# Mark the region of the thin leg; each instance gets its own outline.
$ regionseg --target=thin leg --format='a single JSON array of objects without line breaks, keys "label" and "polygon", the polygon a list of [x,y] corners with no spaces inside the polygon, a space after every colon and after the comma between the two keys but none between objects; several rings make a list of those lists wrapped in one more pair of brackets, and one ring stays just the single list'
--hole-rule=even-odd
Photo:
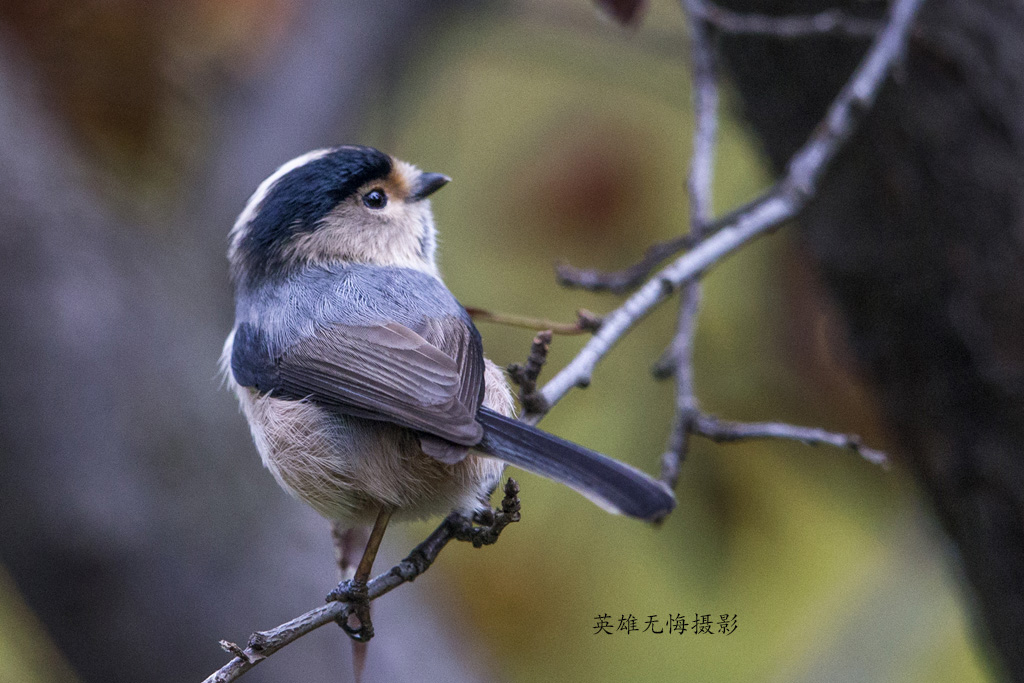
[{"label": "thin leg", "polygon": [[[361,525],[350,527],[338,521],[333,521],[331,527],[332,539],[334,543],[335,555],[339,570],[339,581],[344,582],[353,580],[357,566],[368,543],[371,527]],[[352,639],[351,644],[353,673],[357,683],[361,680],[365,665],[368,643]]]},{"label": "thin leg", "polygon": [[354,581],[360,581],[365,584],[369,580],[369,576],[377,553],[388,523],[393,512],[393,508],[382,508],[378,515],[373,528],[368,539],[364,553],[356,570]]},{"label": "thin leg", "polygon": [[[367,541],[365,549],[352,579],[340,583],[327,597],[328,601],[343,601],[351,603],[352,609],[348,619],[338,622],[342,629],[356,642],[365,642],[373,637],[373,629],[369,614],[369,602],[367,598],[367,584],[375,558],[392,512],[393,508],[382,508],[378,514],[376,521]],[[353,626],[348,621],[354,617],[358,622],[358,626]]]},{"label": "thin leg", "polygon": [[[361,681],[366,659],[366,644],[374,635],[367,592],[367,585],[373,564],[393,509],[388,507],[380,509],[373,528],[365,542],[365,549],[352,578],[341,582],[327,597],[328,601],[344,601],[352,604],[352,612],[343,620],[339,620],[338,624],[353,641],[353,671],[356,682]],[[365,533],[364,528],[344,529],[335,524],[332,529],[338,563],[344,580],[351,568],[357,543]],[[354,626],[349,621],[354,619],[358,623]]]}]

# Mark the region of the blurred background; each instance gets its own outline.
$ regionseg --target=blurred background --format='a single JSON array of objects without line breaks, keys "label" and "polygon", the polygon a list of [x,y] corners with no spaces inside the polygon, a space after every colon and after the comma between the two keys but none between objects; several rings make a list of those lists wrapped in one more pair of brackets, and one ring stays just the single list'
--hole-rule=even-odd
[{"label": "blurred background", "polygon": [[[348,142],[372,145],[455,180],[432,202],[441,232],[441,265],[447,284],[465,305],[571,321],[577,308],[608,312],[620,299],[558,288],[552,262],[615,269],[636,261],[648,245],[686,230],[685,180],[692,129],[686,27],[676,3],[653,1],[643,24],[628,30],[602,20],[585,0],[473,3],[190,0],[27,0],[0,5],[0,341],[0,682],[200,680],[230,659],[216,644],[222,638],[239,642],[318,605],[336,580],[327,523],[282,492],[261,467],[241,415],[216,376],[218,355],[234,314],[224,254],[230,223],[259,181],[291,157],[315,147]],[[994,674],[978,644],[957,558],[901,465],[884,472],[847,452],[782,442],[719,446],[698,441],[683,468],[676,512],[658,529],[606,514],[569,490],[518,471],[524,517],[492,548],[451,546],[425,576],[378,601],[366,680],[989,681]],[[785,230],[744,250],[710,273],[697,339],[697,390],[707,411],[733,419],[786,421],[861,434],[871,446],[893,449],[843,340],[840,324],[794,235]],[[673,388],[648,372],[673,335],[676,307],[669,302],[641,324],[600,366],[589,389],[572,393],[545,419],[544,428],[655,473],[672,420]],[[768,163],[738,118],[734,94],[726,89],[714,192],[719,213],[759,194],[770,182]],[[349,644],[333,626],[304,638],[257,667],[245,680],[339,681],[350,677]],[[594,633],[597,615],[666,619],[674,614],[736,615],[732,635]],[[525,359],[532,333],[480,324],[486,350],[499,365]],[[391,528],[378,567],[400,559],[435,523]],[[572,358],[583,338],[556,337],[546,375]]]}]

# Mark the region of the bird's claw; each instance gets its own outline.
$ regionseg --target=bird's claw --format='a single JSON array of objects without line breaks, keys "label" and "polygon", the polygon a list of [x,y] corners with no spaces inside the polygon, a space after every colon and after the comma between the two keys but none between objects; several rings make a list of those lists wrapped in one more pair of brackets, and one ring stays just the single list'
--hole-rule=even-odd
[{"label": "bird's claw", "polygon": [[489,507],[474,512],[471,519],[474,525],[484,527],[488,527],[493,526],[495,519],[495,511]]},{"label": "bird's claw", "polygon": [[[327,602],[335,601],[349,603],[350,609],[335,621],[349,637],[358,642],[367,642],[375,635],[370,614],[370,606],[367,591],[367,583],[353,579],[343,581],[327,595]],[[354,618],[358,621],[358,625],[354,626],[349,622]]]},{"label": "bird's claw", "polygon": [[343,581],[327,595],[326,602],[352,602],[367,601],[367,584],[362,581],[352,579]]}]

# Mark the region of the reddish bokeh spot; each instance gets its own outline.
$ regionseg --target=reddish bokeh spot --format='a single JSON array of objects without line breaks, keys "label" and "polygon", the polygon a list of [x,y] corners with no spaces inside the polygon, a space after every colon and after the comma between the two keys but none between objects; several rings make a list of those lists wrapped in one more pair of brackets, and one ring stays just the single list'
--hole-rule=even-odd
[{"label": "reddish bokeh spot", "polygon": [[538,222],[569,240],[591,240],[622,236],[643,212],[646,195],[644,156],[635,140],[635,131],[613,123],[582,126],[577,120],[572,129],[559,131],[545,147],[546,159],[531,169],[526,188],[528,204],[534,208]]}]

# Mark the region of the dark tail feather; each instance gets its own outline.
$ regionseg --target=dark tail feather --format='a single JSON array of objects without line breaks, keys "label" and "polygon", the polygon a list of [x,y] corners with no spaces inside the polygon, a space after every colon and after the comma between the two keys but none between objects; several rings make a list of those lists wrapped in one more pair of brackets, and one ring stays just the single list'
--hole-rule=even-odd
[{"label": "dark tail feather", "polygon": [[564,440],[486,408],[480,408],[477,418],[485,427],[484,439],[474,448],[522,469],[567,485],[605,510],[652,521],[661,519],[675,507],[675,498],[666,485],[627,465],[568,441]]}]

